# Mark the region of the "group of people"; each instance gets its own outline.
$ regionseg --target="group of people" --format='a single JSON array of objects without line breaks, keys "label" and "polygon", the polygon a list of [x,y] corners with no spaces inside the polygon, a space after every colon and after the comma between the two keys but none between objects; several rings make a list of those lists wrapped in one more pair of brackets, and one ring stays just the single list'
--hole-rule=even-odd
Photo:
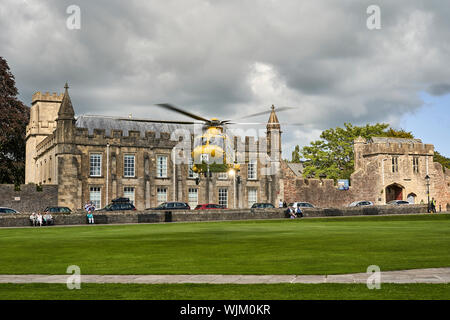
[{"label": "group of people", "polygon": [[293,206],[288,206],[286,202],[280,199],[279,204],[279,208],[287,208],[285,212],[290,219],[298,218],[299,217],[303,217],[303,214],[301,209],[298,205],[296,208]]},{"label": "group of people", "polygon": [[30,216],[30,220],[33,226],[37,226],[48,225],[53,224],[53,218],[50,213],[41,214],[39,211],[38,213],[32,212],[32,213]]},{"label": "group of people", "polygon": [[303,214],[301,209],[298,205],[297,208],[293,207],[294,206],[289,206],[286,211],[290,219],[298,218],[299,217],[303,217]]},{"label": "group of people", "polygon": [[88,224],[94,224],[94,218],[93,213],[95,210],[95,204],[90,201],[88,201],[85,205],[85,209],[87,213],[86,215],[88,222]]}]

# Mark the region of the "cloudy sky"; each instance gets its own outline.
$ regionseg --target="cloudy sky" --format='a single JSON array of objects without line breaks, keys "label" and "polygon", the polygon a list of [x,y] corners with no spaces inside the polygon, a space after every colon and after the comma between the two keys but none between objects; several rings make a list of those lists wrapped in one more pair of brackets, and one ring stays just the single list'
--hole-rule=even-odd
[{"label": "cloudy sky", "polygon": [[[239,120],[245,114],[268,110],[271,105],[296,107],[278,115],[283,125],[284,157],[288,157],[296,144],[304,145],[317,138],[322,130],[349,122],[356,124],[383,122],[412,131],[426,143],[433,143],[441,153],[450,156],[449,130],[450,76],[450,5],[443,0],[351,1],[249,0],[78,1],[1,0],[0,5],[0,56],[6,58],[15,76],[21,99],[29,105],[34,91],[62,91],[65,81],[69,81],[71,98],[77,114],[96,114],[140,117],[170,120],[187,120],[183,116],[160,110],[154,103],[169,102],[205,116]],[[377,4],[381,10],[381,29],[367,29],[368,5]],[[81,13],[80,29],[67,29],[67,19],[72,17],[66,10],[71,5],[78,5]],[[252,120],[264,122],[269,118],[265,115]],[[306,124],[302,127],[289,125],[293,122]]]}]

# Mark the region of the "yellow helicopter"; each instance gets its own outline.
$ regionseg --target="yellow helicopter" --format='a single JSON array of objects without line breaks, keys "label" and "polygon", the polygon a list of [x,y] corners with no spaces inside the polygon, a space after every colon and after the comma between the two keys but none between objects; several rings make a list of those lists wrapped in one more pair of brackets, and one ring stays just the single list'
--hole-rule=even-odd
[{"label": "yellow helicopter", "polygon": [[[165,103],[156,105],[182,114],[203,122],[203,131],[201,135],[194,137],[193,151],[190,153],[193,160],[193,165],[192,170],[197,173],[218,172],[236,172],[240,170],[240,164],[235,162],[235,156],[230,139],[224,131],[224,126],[231,123],[230,120],[224,120],[222,121],[216,118],[208,119],[202,117],[191,113],[169,104]],[[185,124],[188,122],[180,122]]]},{"label": "yellow helicopter", "polygon": [[[165,103],[156,105],[166,109],[171,110],[203,122],[203,131],[201,135],[194,137],[194,145],[191,154],[194,163],[192,170],[197,173],[224,172],[234,173],[240,171],[240,164],[235,162],[236,157],[229,137],[224,131],[224,126],[231,124],[237,124],[228,120],[220,120],[216,118],[208,119],[202,117],[181,109],[171,104]],[[274,105],[271,110],[248,115],[241,118],[246,118],[266,114],[274,111]],[[277,108],[277,111],[292,109],[291,107],[284,107],[282,108]],[[193,122],[188,122],[184,121],[178,123],[185,124],[196,124]]]}]

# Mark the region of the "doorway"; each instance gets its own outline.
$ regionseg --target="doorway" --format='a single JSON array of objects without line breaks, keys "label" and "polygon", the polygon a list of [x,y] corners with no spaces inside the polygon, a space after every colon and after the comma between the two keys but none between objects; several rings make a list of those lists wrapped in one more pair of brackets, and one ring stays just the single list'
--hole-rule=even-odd
[{"label": "doorway", "polygon": [[403,200],[403,187],[400,185],[395,183],[386,187],[386,203],[387,203],[393,200]]}]

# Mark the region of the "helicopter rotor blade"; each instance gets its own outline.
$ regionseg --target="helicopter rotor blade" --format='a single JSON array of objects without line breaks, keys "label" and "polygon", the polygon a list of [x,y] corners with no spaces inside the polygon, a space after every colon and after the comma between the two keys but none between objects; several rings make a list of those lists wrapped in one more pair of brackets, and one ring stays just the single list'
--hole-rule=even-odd
[{"label": "helicopter rotor blade", "polygon": [[160,120],[146,119],[126,118],[118,118],[119,121],[132,121],[137,122],[156,123],[160,123],[175,124],[192,125],[199,124],[203,124],[203,122],[183,121],[176,121]]},{"label": "helicopter rotor blade", "polygon": [[[267,114],[269,114],[273,111],[271,110],[267,110],[269,111],[265,111],[252,114],[247,115],[243,117],[240,118],[243,119],[244,119],[257,116]],[[282,107],[278,108],[273,109],[278,112],[279,112],[291,109],[296,109],[293,107]]]},{"label": "helicopter rotor blade", "polygon": [[176,112],[187,116],[197,120],[203,121],[209,123],[212,121],[210,120],[181,109],[171,104],[167,103],[163,103],[161,104],[156,104],[156,105]]},{"label": "helicopter rotor blade", "polygon": [[[267,122],[229,122],[225,124],[228,125],[267,125]],[[308,124],[300,123],[283,123],[283,122],[279,124],[281,125],[292,126],[305,126]]]}]

